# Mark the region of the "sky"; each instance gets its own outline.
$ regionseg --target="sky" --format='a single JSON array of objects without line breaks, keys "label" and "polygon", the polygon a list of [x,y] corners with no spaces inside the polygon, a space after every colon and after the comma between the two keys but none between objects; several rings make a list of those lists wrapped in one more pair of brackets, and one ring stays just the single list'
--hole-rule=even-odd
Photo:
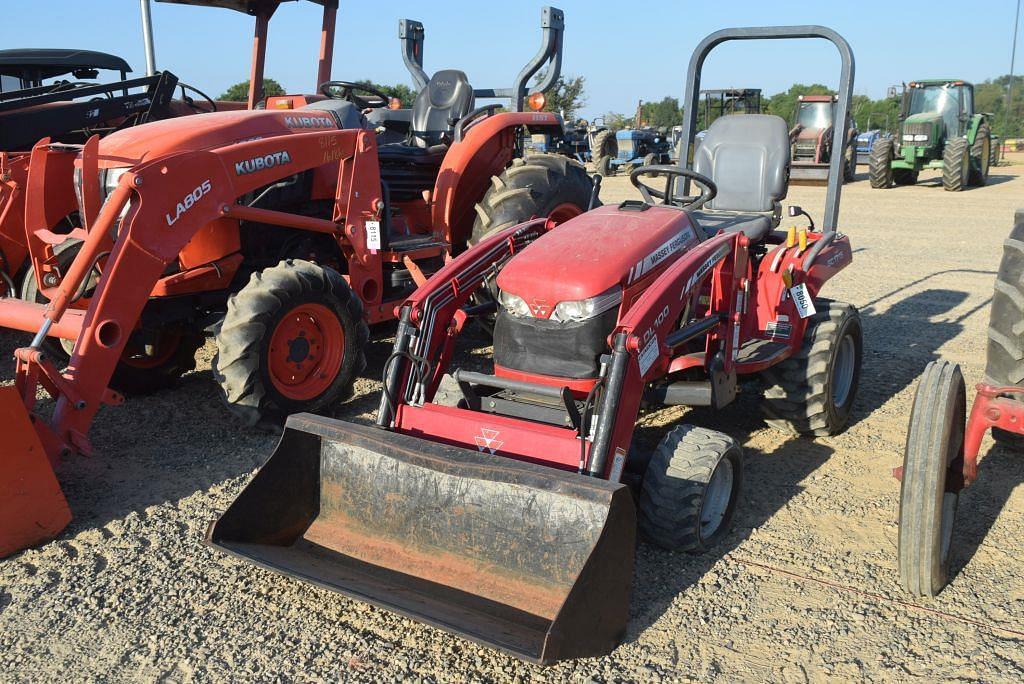
[{"label": "sky", "polygon": [[[638,100],[658,100],[667,95],[682,98],[686,67],[692,50],[705,35],[725,27],[817,23],[834,28],[850,42],[856,59],[855,93],[882,98],[888,86],[904,81],[935,77],[978,81],[1008,73],[1015,0],[976,0],[967,4],[945,0],[930,3],[869,0],[854,2],[779,0],[721,0],[712,3],[668,0],[641,5],[620,0],[553,0],[565,13],[563,76],[585,76],[587,101],[581,113],[588,117],[610,111],[632,114]],[[340,0],[333,79],[412,84],[401,58],[397,27],[400,18],[419,19],[426,27],[425,68],[428,73],[447,67],[464,70],[475,88],[506,88],[540,46],[540,1],[392,0],[388,3]],[[0,48],[59,47],[101,50],[123,56],[141,76],[145,70],[139,0],[1,0]],[[234,11],[152,2],[157,66],[215,97],[233,83],[248,79],[253,18]],[[703,88],[760,87],[769,95],[796,82],[838,84],[839,59],[832,45],[818,40],[726,44],[714,51],[704,66]],[[271,22],[266,74],[292,92],[313,92],[319,39],[320,6],[302,1],[284,3]],[[1016,73],[1024,59],[1024,39],[1020,39]],[[957,51],[942,49],[950,44],[963,47]]]}]

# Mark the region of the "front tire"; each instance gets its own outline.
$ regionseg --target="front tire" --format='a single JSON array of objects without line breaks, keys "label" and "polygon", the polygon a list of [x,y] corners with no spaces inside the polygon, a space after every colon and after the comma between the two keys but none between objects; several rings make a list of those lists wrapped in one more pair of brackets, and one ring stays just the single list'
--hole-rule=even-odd
[{"label": "front tire", "polygon": [[971,152],[972,161],[970,175],[970,184],[976,186],[984,186],[988,179],[992,155],[991,132],[988,123],[982,123],[979,127]]},{"label": "front tire", "polygon": [[801,349],[791,357],[762,373],[767,385],[763,405],[768,424],[779,429],[800,435],[821,436],[838,434],[847,426],[858,388],[863,346],[861,320],[856,308],[849,304],[821,299],[815,301],[817,311],[808,321]]},{"label": "front tire", "polygon": [[652,457],[643,479],[639,501],[638,523],[641,534],[651,543],[669,550],[682,550],[696,553],[703,552],[718,542],[729,531],[742,485],[743,474],[742,449],[734,439],[717,431],[685,425],[673,429],[661,440]]},{"label": "front tire", "polygon": [[968,186],[970,173],[970,152],[966,138],[954,138],[947,141],[943,155],[943,174],[942,181],[945,191],[958,192],[963,190]]},{"label": "front tire", "polygon": [[248,284],[229,300],[225,319],[217,338],[218,352],[213,361],[213,372],[222,390],[222,397],[233,414],[249,426],[280,424],[290,413],[321,411],[343,399],[350,391],[356,377],[366,366],[364,351],[369,335],[361,304],[340,274],[331,269],[298,259],[290,259],[252,275]]},{"label": "front tire", "polygon": [[948,582],[952,537],[959,494],[949,486],[953,467],[962,467],[965,429],[966,401],[965,384],[959,366],[945,361],[936,361],[928,364],[918,385],[911,415],[904,456],[899,512],[898,563],[901,584],[906,591],[916,596],[936,596]]},{"label": "front tire", "polygon": [[893,140],[886,138],[876,140],[871,149],[869,159],[869,178],[871,187],[877,189],[889,189],[893,183],[893,173],[892,162],[894,154]]}]

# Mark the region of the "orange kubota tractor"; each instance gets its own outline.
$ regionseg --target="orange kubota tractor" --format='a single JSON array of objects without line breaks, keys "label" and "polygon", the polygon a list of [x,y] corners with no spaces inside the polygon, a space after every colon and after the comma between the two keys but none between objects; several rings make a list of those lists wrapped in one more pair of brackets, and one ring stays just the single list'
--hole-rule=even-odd
[{"label": "orange kubota tractor", "polygon": [[[407,61],[422,89],[411,110],[388,110],[389,98],[370,87],[339,81],[323,84],[323,98],[269,98],[265,111],[226,112],[150,123],[72,148],[41,142],[32,150],[32,173],[26,197],[26,221],[41,303],[6,298],[0,301],[0,326],[36,333],[30,346],[16,350],[16,387],[0,390],[0,414],[12,430],[15,447],[0,454],[0,557],[58,534],[69,521],[68,507],[51,470],[64,455],[89,452],[88,428],[100,406],[122,403],[123,394],[167,385],[192,365],[206,328],[218,329],[214,372],[228,407],[249,424],[281,421],[289,412],[318,410],[341,399],[363,367],[369,325],[394,318],[397,305],[451,257],[492,232],[537,216],[556,223],[584,212],[597,198],[583,167],[560,156],[521,156],[521,140],[530,131],[561,133],[562,122],[555,114],[521,111],[530,77],[546,66],[540,92],[552,85],[560,73],[563,14],[549,7],[542,12],[543,45],[508,89],[473,90],[462,71],[443,70],[426,80],[421,68],[423,31],[418,21],[401,23]],[[46,234],[46,214],[76,205],[84,223],[59,241]],[[475,97],[510,99],[512,112],[475,106]],[[55,399],[51,412],[34,411],[39,388]],[[67,363],[59,357],[59,340],[69,343]]]},{"label": "orange kubota tractor", "polygon": [[[147,76],[128,78],[131,67],[124,59],[107,53],[68,49],[22,49],[0,50],[0,74],[17,84],[17,89],[0,89],[0,296],[19,296],[33,301],[40,299],[28,250],[34,236],[27,234],[25,220],[25,197],[30,178],[31,148],[40,138],[48,138],[51,143],[81,144],[94,135],[103,136],[139,124],[193,114],[246,109],[246,102],[216,101],[167,70],[156,71],[149,12],[143,12],[143,33],[147,51]],[[263,69],[268,21],[283,0],[157,0],[163,2],[229,9],[256,15],[256,32],[248,109],[262,100]],[[54,246],[82,222],[73,203],[55,204],[47,209],[44,239]],[[333,40],[337,9],[337,0],[311,0],[324,6],[317,84],[329,78],[332,53],[327,47]],[[119,73],[119,79],[103,82],[94,80],[109,72]]]}]

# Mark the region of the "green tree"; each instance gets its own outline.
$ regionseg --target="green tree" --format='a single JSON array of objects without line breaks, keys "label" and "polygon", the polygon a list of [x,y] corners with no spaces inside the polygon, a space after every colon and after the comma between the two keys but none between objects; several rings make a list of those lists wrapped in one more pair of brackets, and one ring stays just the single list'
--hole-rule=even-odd
[{"label": "green tree", "polygon": [[683,112],[676,97],[667,96],[657,102],[646,102],[642,104],[642,116],[645,123],[650,126],[671,128],[682,123]]},{"label": "green tree", "polygon": [[[559,77],[552,86],[544,93],[546,101],[542,111],[552,112],[561,114],[566,121],[575,121],[578,110],[586,104],[585,85],[585,77],[580,76],[572,77]],[[535,86],[543,80],[545,74],[541,72],[536,76]]]},{"label": "green tree", "polygon": [[[248,99],[249,85],[249,81],[245,81],[232,85],[216,99],[223,101],[245,101]],[[267,78],[263,80],[264,97],[279,96],[285,94],[285,90],[276,80]]]},{"label": "green tree", "polygon": [[604,116],[605,125],[612,130],[619,130],[633,125],[633,117],[624,114],[613,112],[607,112]]},{"label": "green tree", "polygon": [[385,93],[388,97],[397,98],[401,101],[402,108],[411,108],[419,92],[404,84],[388,85],[382,84],[378,84],[369,79],[360,79],[357,83],[361,85],[371,86]]}]

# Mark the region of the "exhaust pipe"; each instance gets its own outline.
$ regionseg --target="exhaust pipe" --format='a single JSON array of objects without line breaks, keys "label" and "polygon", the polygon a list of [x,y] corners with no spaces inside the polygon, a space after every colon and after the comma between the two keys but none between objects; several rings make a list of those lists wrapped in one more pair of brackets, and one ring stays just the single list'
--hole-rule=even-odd
[{"label": "exhaust pipe", "polygon": [[207,540],[212,546],[272,570],[320,585],[537,663],[606,654],[616,646],[626,629],[635,544],[635,513],[630,491],[623,485],[366,426],[305,414],[290,416],[275,452],[222,517],[210,526]]}]

